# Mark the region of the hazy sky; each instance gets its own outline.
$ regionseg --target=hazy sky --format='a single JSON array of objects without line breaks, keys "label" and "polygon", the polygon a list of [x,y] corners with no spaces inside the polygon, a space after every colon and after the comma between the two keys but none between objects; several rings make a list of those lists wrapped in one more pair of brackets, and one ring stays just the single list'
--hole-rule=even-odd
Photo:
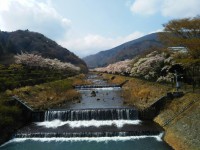
[{"label": "hazy sky", "polygon": [[162,30],[162,25],[172,19],[177,19],[187,17],[193,17],[200,14],[200,0],[0,0],[0,30],[5,31],[14,31],[20,29],[24,30],[27,29],[41,33],[54,40],[59,44],[65,47],[77,55],[81,57],[98,52],[99,51],[108,49],[123,43],[137,38],[150,33]]}]

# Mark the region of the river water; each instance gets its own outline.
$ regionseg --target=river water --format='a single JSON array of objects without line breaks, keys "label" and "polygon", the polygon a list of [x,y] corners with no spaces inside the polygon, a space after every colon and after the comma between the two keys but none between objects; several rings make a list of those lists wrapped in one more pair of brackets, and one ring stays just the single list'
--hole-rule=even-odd
[{"label": "river water", "polygon": [[[137,110],[133,108],[123,106],[123,100],[120,94],[120,88],[111,86],[97,76],[93,75],[88,77],[97,87],[80,87],[76,89],[83,95],[80,103],[71,104],[67,104],[57,110],[57,108],[46,111],[44,121],[40,122],[34,122],[29,125],[24,127],[16,132],[16,133],[12,139],[0,147],[3,150],[38,150],[42,149],[51,150],[123,150],[172,150],[162,139],[164,133],[163,129],[153,122],[149,121],[139,120]],[[104,85],[107,86],[103,88]]]}]

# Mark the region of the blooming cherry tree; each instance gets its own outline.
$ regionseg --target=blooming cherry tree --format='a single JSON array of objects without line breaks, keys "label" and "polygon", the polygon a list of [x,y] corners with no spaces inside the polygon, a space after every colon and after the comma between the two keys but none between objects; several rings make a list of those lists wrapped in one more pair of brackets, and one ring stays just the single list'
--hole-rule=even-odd
[{"label": "blooming cherry tree", "polygon": [[21,64],[33,67],[40,67],[52,69],[65,70],[70,69],[78,71],[80,70],[80,68],[70,63],[62,62],[60,60],[56,59],[52,59],[41,57],[43,56],[27,53],[20,53],[22,54],[18,54],[13,57],[15,57],[15,61],[17,64]]},{"label": "blooming cherry tree", "polygon": [[131,70],[131,76],[139,77],[143,77],[148,80],[154,79],[158,76],[160,71],[164,64],[165,56],[163,53],[159,54],[159,53],[155,51],[147,55],[145,56],[147,57],[141,58],[135,63],[134,64],[132,69]]},{"label": "blooming cherry tree", "polygon": [[94,71],[101,72],[116,74],[129,75],[131,70],[131,66],[130,63],[131,65],[131,60],[126,60],[124,61],[120,61],[113,64],[111,64],[106,67],[99,68],[95,68]]}]

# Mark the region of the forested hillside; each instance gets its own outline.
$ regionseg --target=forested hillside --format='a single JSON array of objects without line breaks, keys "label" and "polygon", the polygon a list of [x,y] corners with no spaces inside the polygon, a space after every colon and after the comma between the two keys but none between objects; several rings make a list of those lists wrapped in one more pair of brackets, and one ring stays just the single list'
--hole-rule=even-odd
[{"label": "forested hillside", "polygon": [[39,33],[33,32],[31,32],[27,30],[24,31],[20,30],[16,30],[18,31],[10,32],[5,32],[1,31],[0,34],[0,63],[3,64],[9,64],[14,63],[14,55],[23,52],[33,53],[41,56],[47,58],[54,59],[54,58],[58,59],[63,62],[68,62],[80,67],[83,72],[87,72],[87,68],[85,62],[81,60],[81,59],[71,52],[65,48],[62,47],[52,40]]}]

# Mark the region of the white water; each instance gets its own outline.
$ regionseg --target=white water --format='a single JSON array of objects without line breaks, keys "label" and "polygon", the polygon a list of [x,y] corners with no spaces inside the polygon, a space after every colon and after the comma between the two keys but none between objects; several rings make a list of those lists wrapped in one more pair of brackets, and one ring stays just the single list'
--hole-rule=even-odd
[{"label": "white water", "polygon": [[64,121],[58,120],[54,120],[52,121],[36,122],[35,124],[39,126],[42,126],[48,128],[56,128],[64,125],[68,125],[72,128],[86,127],[95,126],[93,127],[108,126],[114,125],[117,126],[119,128],[123,127],[125,124],[136,125],[141,123],[141,121],[139,120],[91,120],[87,121],[89,120],[77,121]]},{"label": "white water", "polygon": [[92,90],[105,91],[103,90],[108,91],[118,90],[122,88],[120,87],[106,87],[104,88],[80,88],[79,91]]},{"label": "white water", "polygon": [[0,146],[1,147],[2,147],[10,143],[17,142],[23,142],[27,140],[37,141],[42,142],[49,142],[53,141],[60,142],[78,142],[83,141],[90,142],[94,141],[96,142],[100,142],[117,141],[130,141],[142,139],[147,138],[154,138],[158,141],[160,142],[162,141],[163,133],[158,134],[160,135],[146,136],[132,136],[122,137],[118,136],[114,137],[81,137],[65,138],[59,138],[55,137],[49,138],[15,138]]}]

